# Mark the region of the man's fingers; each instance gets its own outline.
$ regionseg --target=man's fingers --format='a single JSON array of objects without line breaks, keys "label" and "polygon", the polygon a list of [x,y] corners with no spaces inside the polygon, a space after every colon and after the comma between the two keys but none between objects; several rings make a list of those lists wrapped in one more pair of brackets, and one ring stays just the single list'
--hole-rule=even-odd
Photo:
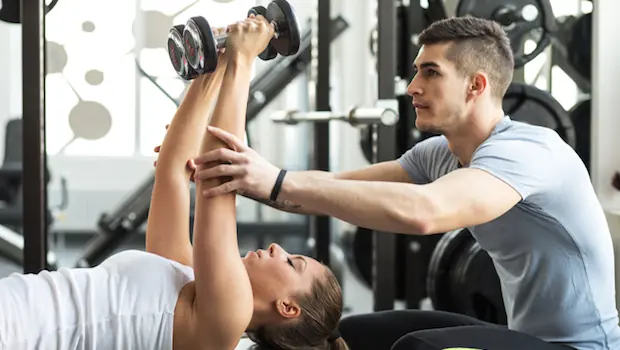
[{"label": "man's fingers", "polygon": [[224,142],[231,148],[236,151],[241,151],[245,149],[245,145],[243,141],[239,140],[236,136],[222,129],[208,125],[207,129],[210,133],[219,139]]},{"label": "man's fingers", "polygon": [[222,162],[235,163],[240,163],[245,161],[246,157],[243,155],[237,152],[227,148],[219,148],[204,154],[193,159],[195,165],[199,165],[213,162],[224,163]]},{"label": "man's fingers", "polygon": [[196,169],[196,163],[195,165],[194,160],[190,159],[187,163],[187,166],[190,170],[195,171]]},{"label": "man's fingers", "polygon": [[240,181],[238,180],[231,180],[233,181],[226,182],[221,185],[205,190],[202,191],[203,196],[207,197],[213,197],[224,194],[237,191],[240,187]]},{"label": "man's fingers", "polygon": [[197,179],[200,181],[204,181],[209,179],[223,177],[235,177],[244,174],[245,170],[242,166],[230,164],[221,164],[207,169],[201,170],[196,172],[195,177]]}]

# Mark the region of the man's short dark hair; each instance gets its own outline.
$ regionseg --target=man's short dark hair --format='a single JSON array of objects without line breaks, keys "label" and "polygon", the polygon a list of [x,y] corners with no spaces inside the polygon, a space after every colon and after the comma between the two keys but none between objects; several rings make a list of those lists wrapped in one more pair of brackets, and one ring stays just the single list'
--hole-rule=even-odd
[{"label": "man's short dark hair", "polygon": [[455,63],[456,69],[464,75],[470,75],[480,70],[487,72],[492,88],[492,95],[501,100],[512,80],[514,69],[514,59],[509,38],[499,24],[490,20],[471,17],[456,17],[434,22],[419,35],[419,45],[426,45],[451,43],[446,55],[447,59]]}]

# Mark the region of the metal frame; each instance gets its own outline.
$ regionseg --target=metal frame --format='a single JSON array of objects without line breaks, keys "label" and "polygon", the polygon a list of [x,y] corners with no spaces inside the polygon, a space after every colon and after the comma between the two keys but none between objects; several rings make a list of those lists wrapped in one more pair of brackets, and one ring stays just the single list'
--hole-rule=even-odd
[{"label": "metal frame", "polygon": [[[331,0],[318,0],[317,13],[317,66],[315,92],[315,111],[331,111],[330,98],[331,85],[330,82],[330,62],[332,22],[331,21]],[[330,153],[330,122],[324,122],[322,123],[314,123],[314,129],[313,140],[314,150],[313,169],[329,171],[330,167],[329,157]],[[329,216],[313,216],[310,223],[316,242],[315,247],[316,253],[315,257],[326,265],[330,266],[331,223]]]},{"label": "metal frame", "polygon": [[47,255],[48,251],[47,242],[47,191],[45,178],[46,160],[45,133],[45,5],[45,0],[21,0],[22,30],[22,57],[23,133],[23,214],[25,219],[23,223],[24,249],[23,269],[25,273],[36,273],[47,268]]},{"label": "metal frame", "polygon": [[[378,87],[378,100],[392,100],[396,98],[395,81],[397,74],[397,8],[394,0],[378,1],[377,47]],[[377,311],[393,309],[395,298],[395,266],[396,238],[395,234],[383,232],[373,232],[373,288],[374,310]],[[377,148],[376,161],[380,162],[394,159],[396,152],[396,128],[377,124],[376,128],[377,138]]]}]

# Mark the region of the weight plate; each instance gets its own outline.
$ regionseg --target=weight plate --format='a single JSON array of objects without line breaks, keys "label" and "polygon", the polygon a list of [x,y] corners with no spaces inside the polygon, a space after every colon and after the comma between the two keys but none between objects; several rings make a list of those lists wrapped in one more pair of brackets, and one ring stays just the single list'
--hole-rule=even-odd
[{"label": "weight plate", "polygon": [[[550,33],[555,29],[555,19],[550,2],[546,0],[512,0],[508,3],[501,0],[460,0],[457,6],[456,15],[460,17],[469,16],[494,20],[502,25],[511,41],[514,58],[514,68],[520,68],[540,54],[550,43]],[[531,38],[536,42],[536,47],[529,52],[522,53],[525,41]]]},{"label": "weight plate", "polygon": [[199,74],[209,73],[214,71],[217,65],[218,56],[216,39],[208,21],[203,17],[197,16],[189,19],[183,33],[183,44],[185,55],[190,66]]},{"label": "weight plate", "polygon": [[[271,42],[270,42],[260,55],[259,53],[259,58],[266,61],[273,59],[278,55],[277,50],[273,46]],[[261,16],[267,18],[267,9],[263,6],[253,6],[248,12],[248,18],[250,15]]]},{"label": "weight plate", "polygon": [[569,42],[567,46],[568,61],[582,77],[589,81],[591,78],[591,67],[592,63],[591,59],[592,49],[592,13],[588,13],[579,17],[573,25],[571,29],[571,33]]},{"label": "weight plate", "polygon": [[573,123],[569,114],[553,96],[547,92],[530,85],[519,83],[512,83],[505,95],[503,101],[503,111],[513,120],[524,122],[535,125],[546,127],[555,130],[564,141],[572,147],[576,148],[576,133]]},{"label": "weight plate", "polygon": [[270,2],[267,8],[267,19],[275,24],[279,34],[279,38],[274,38],[271,42],[273,46],[280,55],[287,56],[293,55],[297,53],[300,47],[301,37],[301,31],[295,11],[286,0],[275,0]]},{"label": "weight plate", "polygon": [[[372,256],[373,238],[373,231],[365,228],[360,227],[353,231],[347,231],[343,233],[342,240],[342,244],[347,263],[354,275],[367,287],[372,288],[372,280],[373,260]],[[396,268],[396,287],[395,298],[401,300],[405,297],[405,287],[404,279],[399,276],[403,276],[405,259],[404,254],[404,250],[398,248],[403,248],[401,244],[397,244],[395,270]],[[403,237],[397,235],[397,239],[402,239]]]},{"label": "weight plate", "polygon": [[575,150],[584,163],[587,169],[590,169],[591,130],[591,100],[587,99],[576,104],[569,112],[570,117],[574,125],[576,132],[576,145]]},{"label": "weight plate", "polygon": [[188,63],[183,42],[183,34],[185,29],[185,25],[177,25],[170,29],[168,34],[167,47],[169,58],[176,73],[182,78],[186,80],[191,80],[198,76],[198,74]]},{"label": "weight plate", "polygon": [[474,239],[464,243],[458,257],[453,258],[454,263],[450,272],[450,286],[451,294],[455,308],[450,311],[470,316],[490,323],[507,325],[507,317],[503,301],[500,282],[492,260],[486,251],[485,252]]},{"label": "weight plate", "polygon": [[[0,1],[0,21],[17,24],[17,23],[21,23],[21,1],[17,0],[11,1],[6,0],[4,1]],[[58,0],[52,0],[45,7],[45,14],[47,15],[57,4]]]},{"label": "weight plate", "polygon": [[451,288],[450,283],[450,272],[454,264],[454,260],[458,257],[460,252],[465,249],[468,242],[475,241],[468,229],[462,229],[445,233],[438,242],[432,255],[429,264],[427,279],[427,291],[435,310],[450,311],[455,310],[457,306],[450,293]]}]

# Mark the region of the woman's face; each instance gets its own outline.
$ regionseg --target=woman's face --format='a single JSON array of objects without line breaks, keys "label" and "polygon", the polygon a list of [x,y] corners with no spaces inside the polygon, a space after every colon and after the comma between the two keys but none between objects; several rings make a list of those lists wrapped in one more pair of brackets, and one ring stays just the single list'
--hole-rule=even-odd
[{"label": "woman's face", "polygon": [[316,278],[322,277],[326,272],[325,266],[312,258],[300,255],[291,255],[278,245],[274,243],[266,250],[249,251],[243,259],[252,287],[256,307],[264,306],[269,307],[275,304],[281,316],[289,318],[298,316],[300,312],[296,306],[293,298],[298,295],[309,293]]}]

